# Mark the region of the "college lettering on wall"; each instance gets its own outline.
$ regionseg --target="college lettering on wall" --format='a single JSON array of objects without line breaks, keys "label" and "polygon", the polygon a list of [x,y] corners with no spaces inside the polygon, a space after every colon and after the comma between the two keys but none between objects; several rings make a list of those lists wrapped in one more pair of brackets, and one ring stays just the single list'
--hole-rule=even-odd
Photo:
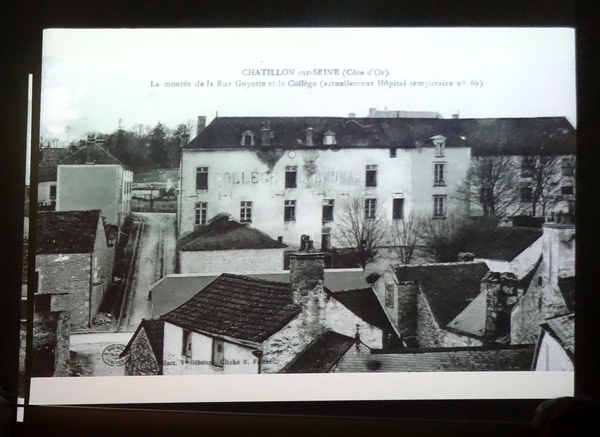
[{"label": "college lettering on wall", "polygon": [[[214,184],[219,187],[223,187],[239,185],[244,185],[281,184],[283,187],[284,181],[277,172],[260,171],[236,171],[232,172],[215,173],[214,179]],[[298,177],[299,185],[304,185],[308,187],[318,185],[333,184],[345,186],[352,185],[361,185],[361,175],[354,171],[342,171],[334,170],[332,171],[317,172],[309,176],[305,175],[300,171]]]}]

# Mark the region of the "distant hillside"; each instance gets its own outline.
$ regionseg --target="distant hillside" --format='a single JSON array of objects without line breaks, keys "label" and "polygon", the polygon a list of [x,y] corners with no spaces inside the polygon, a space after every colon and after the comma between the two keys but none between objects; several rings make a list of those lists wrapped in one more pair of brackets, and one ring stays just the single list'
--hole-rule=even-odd
[{"label": "distant hillside", "polygon": [[166,182],[170,179],[173,183],[179,180],[179,169],[168,168],[166,169],[158,169],[134,174],[133,181],[135,183]]}]

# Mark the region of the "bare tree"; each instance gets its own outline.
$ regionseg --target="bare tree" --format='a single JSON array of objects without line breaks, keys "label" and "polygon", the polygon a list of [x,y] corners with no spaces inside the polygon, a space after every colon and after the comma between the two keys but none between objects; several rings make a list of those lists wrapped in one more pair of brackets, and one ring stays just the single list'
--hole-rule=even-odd
[{"label": "bare tree", "polygon": [[511,156],[474,157],[466,175],[457,188],[457,193],[456,197],[467,202],[477,204],[481,207],[484,216],[503,216],[510,207],[518,204],[520,195],[518,188],[520,177],[514,161]]},{"label": "bare tree", "polygon": [[538,212],[538,207],[541,208],[541,216],[545,216],[548,208],[555,201],[561,174],[560,164],[562,161],[562,157],[549,155],[533,156],[525,157],[522,164],[529,179],[527,185],[523,188],[527,188],[531,190],[531,207],[532,215],[536,216]]},{"label": "bare tree", "polygon": [[408,218],[404,218],[400,220],[394,220],[392,227],[392,240],[394,245],[394,249],[402,264],[410,264],[420,240],[420,227],[423,221],[422,217],[413,212]]},{"label": "bare tree", "polygon": [[343,203],[342,208],[336,228],[337,232],[337,240],[344,247],[352,252],[363,269],[370,263],[382,258],[384,255],[381,250],[385,244],[387,227],[385,214],[378,199],[367,199],[356,197],[352,197]]}]

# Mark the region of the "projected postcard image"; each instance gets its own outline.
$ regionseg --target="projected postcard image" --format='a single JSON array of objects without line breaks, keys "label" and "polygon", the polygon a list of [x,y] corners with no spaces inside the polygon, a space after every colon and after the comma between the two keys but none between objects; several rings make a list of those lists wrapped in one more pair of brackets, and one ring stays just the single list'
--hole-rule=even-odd
[{"label": "projected postcard image", "polygon": [[[411,372],[509,372],[572,371],[574,358],[575,208],[575,111],[573,38],[569,30],[486,29],[316,30],[46,31],[43,62],[41,132],[38,164],[35,304],[32,377],[48,377]],[[288,32],[286,42],[273,37],[275,32]],[[321,42],[322,32],[330,32],[329,44]],[[74,33],[89,44],[73,43]],[[205,38],[219,36],[210,46]]]}]

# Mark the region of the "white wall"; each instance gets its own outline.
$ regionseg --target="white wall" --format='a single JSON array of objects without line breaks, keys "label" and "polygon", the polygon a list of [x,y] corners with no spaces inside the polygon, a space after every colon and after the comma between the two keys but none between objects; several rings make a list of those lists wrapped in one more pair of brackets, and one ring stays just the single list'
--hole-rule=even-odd
[{"label": "white wall", "polygon": [[[246,150],[211,151],[207,150],[183,150],[179,217],[180,237],[192,231],[194,226],[194,210],[196,202],[208,202],[208,218],[220,212],[229,212],[235,220],[239,219],[241,201],[252,201],[252,225],[274,238],[282,235],[284,243],[294,247],[298,246],[301,234],[308,234],[319,245],[322,228],[322,203],[324,199],[335,199],[334,222],[327,225],[332,228],[332,244],[338,244],[335,237],[335,223],[339,221],[343,203],[351,197],[377,198],[390,223],[392,219],[392,197],[403,197],[405,216],[417,207],[428,213],[433,211],[433,194],[447,194],[449,203],[453,202],[453,190],[464,176],[470,160],[470,148],[447,148],[445,158],[435,158],[433,146],[419,149],[397,149],[396,158],[391,158],[389,149],[367,149],[313,150],[277,151],[281,156],[271,168],[258,157],[256,151]],[[434,187],[433,162],[446,162],[446,187]],[[196,191],[196,167],[209,167],[208,190]],[[285,166],[297,166],[297,188],[285,188]],[[284,223],[284,200],[296,200],[296,221]],[[365,187],[366,165],[377,165],[377,187]]]},{"label": "white wall", "polygon": [[195,251],[179,251],[180,267],[180,273],[201,273],[224,272],[237,272],[254,273],[283,271],[284,248],[279,249],[257,249],[235,250]]},{"label": "white wall", "polygon": [[164,322],[163,375],[206,374],[258,374],[258,360],[252,353],[252,348],[224,341],[224,356],[225,362],[223,367],[214,366],[210,364],[212,357],[212,350],[213,338],[191,331],[192,341],[192,358],[187,358],[182,355],[183,330],[177,326]]},{"label": "white wall", "polygon": [[574,367],[573,363],[563,348],[556,340],[546,333],[544,333],[541,343],[537,360],[535,364],[535,371],[573,371]]}]

